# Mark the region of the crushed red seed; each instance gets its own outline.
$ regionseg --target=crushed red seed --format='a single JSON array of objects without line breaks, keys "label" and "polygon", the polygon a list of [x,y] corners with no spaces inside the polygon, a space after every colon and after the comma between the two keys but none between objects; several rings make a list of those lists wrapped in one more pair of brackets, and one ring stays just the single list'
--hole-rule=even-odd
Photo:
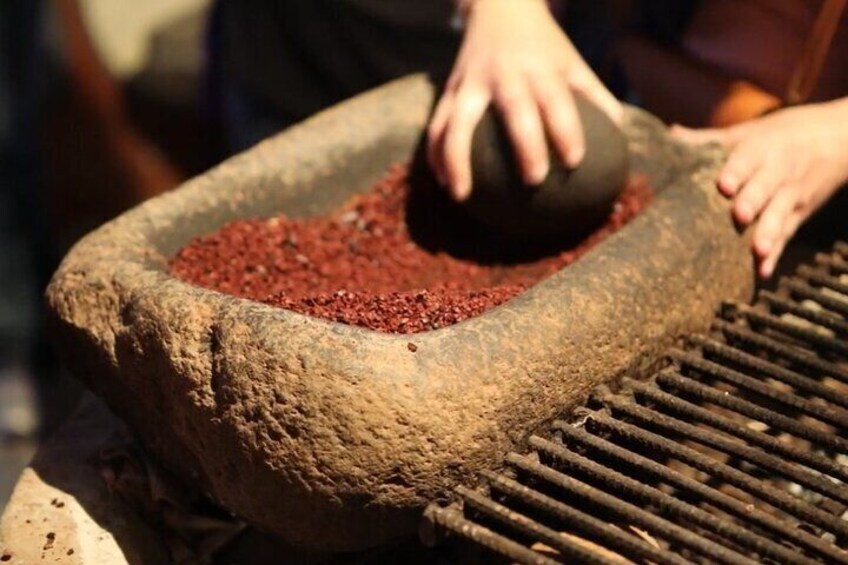
[{"label": "crushed red seed", "polygon": [[[502,303],[569,264],[639,213],[651,199],[652,193],[643,179],[632,178],[605,224],[587,238],[566,250],[526,255],[527,246],[490,238],[438,193],[430,190],[432,197],[411,195],[408,166],[396,166],[369,192],[355,197],[338,212],[329,216],[294,220],[281,215],[270,219],[235,220],[215,233],[196,238],[170,261],[171,272],[182,280],[218,291],[334,321],[392,333],[414,333],[452,325]],[[526,257],[514,257],[516,248]]]}]

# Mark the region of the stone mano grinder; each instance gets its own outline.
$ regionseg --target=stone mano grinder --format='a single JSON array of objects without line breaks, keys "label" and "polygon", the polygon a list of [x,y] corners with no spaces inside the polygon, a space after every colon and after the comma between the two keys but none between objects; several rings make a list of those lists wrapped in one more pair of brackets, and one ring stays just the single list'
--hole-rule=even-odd
[{"label": "stone mano grinder", "polygon": [[585,157],[577,168],[571,170],[562,164],[556,152],[549,147],[551,162],[550,172],[540,186],[527,186],[522,182],[510,139],[501,121],[492,109],[486,113],[475,131],[472,144],[473,191],[464,205],[471,214],[488,227],[509,237],[547,242],[576,240],[588,234],[603,221],[626,184],[629,168],[627,141],[622,132],[604,112],[580,95],[574,96],[586,140]]}]

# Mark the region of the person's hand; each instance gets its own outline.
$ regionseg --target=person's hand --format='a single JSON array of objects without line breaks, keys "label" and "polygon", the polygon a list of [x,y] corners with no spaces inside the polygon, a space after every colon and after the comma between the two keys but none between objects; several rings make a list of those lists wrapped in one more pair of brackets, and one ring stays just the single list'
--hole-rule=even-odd
[{"label": "person's hand", "polygon": [[437,178],[459,201],[468,198],[472,188],[470,157],[472,137],[477,124],[491,102],[498,108],[513,143],[515,154],[525,182],[531,185],[540,184],[547,175],[549,164],[546,133],[564,164],[573,167],[579,165],[585,151],[583,134],[571,91],[579,91],[618,122],[622,113],[621,105],[606,89],[590,69],[556,23],[544,0],[476,0],[470,5],[465,36],[451,75],[432,117],[428,130],[428,159]]},{"label": "person's hand", "polygon": [[713,141],[721,142],[729,151],[729,158],[720,172],[717,184],[721,193],[733,200],[732,213],[737,222],[745,226],[759,220],[753,235],[753,250],[757,259],[760,276],[766,278],[771,275],[786,244],[801,224],[848,180],[848,97],[833,102],[788,108],[754,120],[722,129],[691,130],[680,126],[672,126],[672,134],[683,140],[698,143]]}]

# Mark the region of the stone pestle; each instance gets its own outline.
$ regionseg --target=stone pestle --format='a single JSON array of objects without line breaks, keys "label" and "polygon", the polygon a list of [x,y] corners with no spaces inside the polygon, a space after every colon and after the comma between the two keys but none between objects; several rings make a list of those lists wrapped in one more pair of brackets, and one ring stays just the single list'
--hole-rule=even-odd
[{"label": "stone pestle", "polygon": [[582,238],[598,226],[608,215],[615,201],[625,186],[629,170],[627,141],[618,126],[596,106],[577,93],[575,100],[586,140],[586,153],[581,163],[572,170],[563,164],[553,148],[549,147],[551,167],[546,179],[539,186],[526,186],[521,179],[510,139],[503,124],[493,109],[488,110],[475,131],[472,144],[473,191],[464,204],[471,214],[488,227],[505,235],[531,240],[566,241]]}]

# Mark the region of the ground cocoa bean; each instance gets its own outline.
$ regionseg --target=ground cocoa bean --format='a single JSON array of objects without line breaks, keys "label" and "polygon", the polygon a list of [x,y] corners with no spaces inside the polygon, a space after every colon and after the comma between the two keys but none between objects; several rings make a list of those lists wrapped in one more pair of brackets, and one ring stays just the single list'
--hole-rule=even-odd
[{"label": "ground cocoa bean", "polygon": [[171,272],[180,279],[210,289],[307,314],[378,331],[407,334],[447,327],[503,303],[537,282],[567,266],[639,213],[651,199],[652,193],[644,179],[632,177],[604,225],[583,240],[555,248],[505,239],[475,223],[440,191],[411,175],[409,166],[394,166],[370,192],[354,197],[336,213],[321,217],[297,219],[281,215],[268,219],[235,220],[214,233],[195,238],[170,261]]}]

